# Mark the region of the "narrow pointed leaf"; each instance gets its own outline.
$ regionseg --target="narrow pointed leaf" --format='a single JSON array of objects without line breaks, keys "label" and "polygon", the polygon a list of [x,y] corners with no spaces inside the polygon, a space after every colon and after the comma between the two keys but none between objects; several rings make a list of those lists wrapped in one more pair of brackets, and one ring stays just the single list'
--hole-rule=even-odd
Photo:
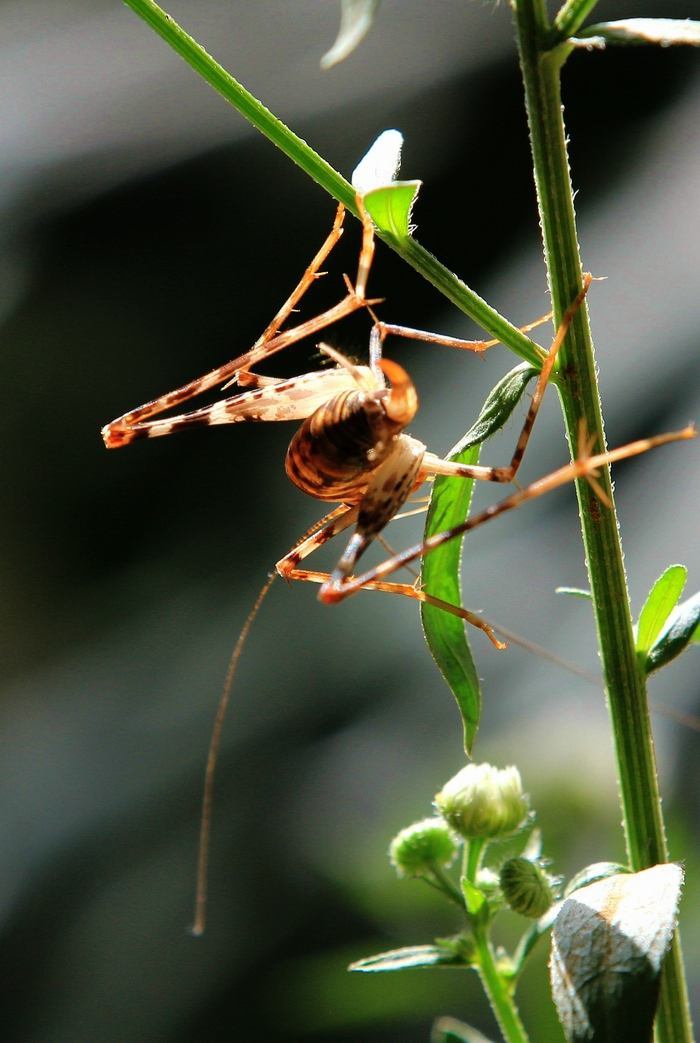
[{"label": "narrow pointed leaf", "polygon": [[[481,692],[479,679],[466,634],[464,621],[434,606],[421,603],[421,620],[427,645],[441,673],[456,699],[463,724],[465,751],[470,752],[478,727],[481,709]],[[458,605],[462,603],[460,572],[462,539],[454,539],[423,558],[421,568],[421,586],[428,592],[446,602]],[[425,528],[425,537],[453,526],[464,520],[468,513],[473,491],[473,481],[438,477],[434,483]],[[468,446],[463,450],[458,449],[450,454],[449,459],[466,464],[476,464],[479,458],[479,446]]]},{"label": "narrow pointed leaf", "polygon": [[700,591],[692,597],[683,602],[674,609],[669,617],[666,627],[650,651],[646,661],[646,672],[650,673],[664,666],[683,652],[690,642],[697,642],[698,628],[700,624]]},{"label": "narrow pointed leaf", "polygon": [[380,0],[341,0],[341,22],[338,35],[332,47],[321,59],[321,67],[327,69],[337,64],[346,58],[359,44],[370,29],[378,8]]},{"label": "narrow pointed leaf", "polygon": [[564,901],[553,928],[550,966],[553,996],[567,1039],[572,1043],[594,1040],[598,1043],[619,1043],[623,1040],[649,1041],[652,1035],[662,961],[670,945],[675,928],[683,871],[676,865],[665,863],[635,874],[621,874],[599,881],[577,891]]},{"label": "narrow pointed leaf", "polygon": [[506,374],[494,387],[486,398],[476,422],[466,434],[460,444],[474,445],[483,442],[502,427],[509,418],[522,396],[529,381],[538,374],[538,370],[527,363],[521,363]]},{"label": "narrow pointed leaf", "polygon": [[443,1017],[434,1023],[431,1034],[430,1043],[493,1043],[476,1029],[453,1018]]},{"label": "narrow pointed leaf", "polygon": [[687,569],[681,565],[673,565],[668,567],[655,582],[640,613],[637,628],[636,647],[639,654],[645,657],[654,644],[669,616],[681,596],[687,577]]},{"label": "narrow pointed leaf", "polygon": [[[478,726],[481,709],[480,683],[462,620],[434,606],[421,604],[421,616],[424,633],[429,650],[456,700],[463,722],[465,751],[470,753]],[[504,425],[522,395],[528,382],[538,372],[528,364],[521,364],[507,374],[491,391],[476,422],[449,455],[450,460],[469,465],[478,464],[480,443]],[[425,538],[459,524],[467,518],[473,491],[473,480],[438,476],[434,481],[424,534]],[[421,585],[427,592],[451,604],[462,605],[460,569],[463,539],[457,537],[423,558],[421,568]]]},{"label": "narrow pointed leaf", "polygon": [[631,18],[622,20],[604,22],[588,26],[578,31],[572,43],[578,46],[603,48],[608,45],[655,45],[663,47],[678,45],[700,46],[700,22],[689,19],[649,18]]},{"label": "narrow pointed leaf", "polygon": [[374,973],[391,972],[408,969],[450,966],[465,966],[464,961],[456,951],[435,945],[422,945],[405,947],[381,953],[358,960],[349,965],[348,970],[353,972]]}]

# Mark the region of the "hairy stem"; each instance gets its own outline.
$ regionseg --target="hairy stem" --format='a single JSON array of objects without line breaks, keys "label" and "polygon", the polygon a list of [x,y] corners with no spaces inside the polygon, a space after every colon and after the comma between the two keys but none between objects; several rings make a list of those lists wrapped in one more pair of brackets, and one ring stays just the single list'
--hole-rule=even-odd
[{"label": "hairy stem", "polygon": [[[645,681],[635,654],[631,613],[609,471],[605,469],[600,481],[614,507],[605,509],[585,482],[576,483],[585,555],[588,567],[599,644],[615,746],[624,828],[630,866],[636,871],[668,860]],[[582,287],[581,267],[560,94],[561,52],[545,50],[551,30],[547,22],[544,0],[515,0],[515,15],[547,269],[556,324]],[[605,444],[600,400],[586,304],[576,314],[560,357],[561,362],[557,380],[571,451],[575,454],[580,425],[597,438],[597,450],[604,451]],[[665,963],[657,1025],[657,1039],[662,1043],[692,1040],[678,931]],[[587,5],[571,3],[568,8],[582,10]]]}]

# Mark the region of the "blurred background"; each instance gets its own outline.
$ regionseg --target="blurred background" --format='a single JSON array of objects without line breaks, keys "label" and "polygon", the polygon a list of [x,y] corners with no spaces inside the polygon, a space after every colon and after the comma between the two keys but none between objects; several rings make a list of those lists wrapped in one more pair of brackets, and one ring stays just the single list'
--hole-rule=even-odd
[{"label": "blurred background", "polygon": [[[193,74],[135,15],[115,0],[4,0],[0,4],[0,313],[2,324],[2,793],[3,1039],[40,1043],[224,1040],[425,1043],[436,1014],[460,1016],[496,1039],[497,1030],[472,974],[347,975],[351,959],[456,931],[454,915],[419,884],[396,880],[385,853],[397,830],[429,813],[432,796],[464,762],[457,711],[424,646],[416,605],[368,593],[336,608],[321,607],[308,585],[274,585],[242,658],[220,762],[215,806],[209,928],[199,941],[189,936],[202,775],[213,715],[230,651],[266,573],[323,510],[286,480],[282,460],[292,429],[284,424],[201,430],[107,454],[98,433],[108,420],[238,354],[253,342],[294,284],[330,227],[335,205]],[[402,174],[425,182],[414,216],[420,240],[511,319],[522,324],[548,309],[520,85],[508,7],[457,1],[386,0],[367,40],[342,66],[322,74],[318,63],[338,32],[339,4],[330,0],[171,0],[169,11],[251,90],[347,176],[380,130],[396,126],[406,135]],[[589,296],[609,441],[614,444],[700,419],[697,276],[700,267],[697,120],[700,80],[697,52],[648,48],[575,54],[565,70],[565,100],[585,264],[600,276]],[[472,638],[486,699],[475,758],[520,766],[557,872],[569,875],[588,862],[623,858],[613,758],[588,603],[555,595],[557,585],[586,586],[573,492],[567,488],[471,535],[464,550],[465,604],[593,673],[590,682],[514,647],[499,654],[478,634]],[[634,609],[668,563],[687,563],[692,591],[700,584],[696,446],[682,444],[616,468],[616,489]],[[690,652],[652,681],[660,771],[673,855],[688,869],[681,921],[696,1017],[699,1005],[698,734],[674,717],[700,713],[697,653]],[[515,361],[498,347],[482,360],[437,347],[394,343],[389,352],[411,370],[423,402],[413,432],[444,454],[472,422],[489,388]],[[370,286],[387,320],[469,337],[479,331],[380,245]],[[546,994],[547,944],[542,944],[518,994],[524,1018],[537,1041],[562,1039]],[[541,475],[567,459],[555,394],[550,395],[529,450],[524,479]],[[353,220],[305,314],[336,300],[357,256],[358,226]],[[600,3],[595,18],[689,14],[688,4]],[[339,349],[362,355],[369,327],[362,316],[326,336]],[[267,372],[290,375],[316,365],[311,343],[277,357]],[[487,446],[484,462],[506,463],[517,435],[517,420]],[[401,547],[420,529],[400,521],[387,536]]]}]

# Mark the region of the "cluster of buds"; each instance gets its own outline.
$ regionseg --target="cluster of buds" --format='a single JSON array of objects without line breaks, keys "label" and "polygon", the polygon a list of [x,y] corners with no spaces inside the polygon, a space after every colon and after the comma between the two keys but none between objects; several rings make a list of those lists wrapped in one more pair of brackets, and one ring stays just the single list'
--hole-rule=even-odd
[{"label": "cluster of buds", "polygon": [[[399,875],[407,877],[434,877],[452,864],[460,843],[481,843],[515,834],[526,826],[531,819],[528,797],[523,791],[519,770],[512,765],[503,769],[484,763],[468,765],[447,782],[435,797],[436,816],[416,822],[402,830],[390,844],[390,858]],[[497,875],[484,868],[478,875],[478,886],[486,893],[498,891],[507,905],[522,915],[533,918],[541,917],[554,901],[554,882],[537,858],[519,856],[506,859]]]}]

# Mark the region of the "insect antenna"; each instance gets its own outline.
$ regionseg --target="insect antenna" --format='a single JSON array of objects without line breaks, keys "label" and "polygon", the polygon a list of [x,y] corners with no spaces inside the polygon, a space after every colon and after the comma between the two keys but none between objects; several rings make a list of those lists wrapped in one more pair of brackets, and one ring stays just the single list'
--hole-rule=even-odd
[{"label": "insect antenna", "polygon": [[204,932],[206,921],[208,881],[208,870],[215,774],[224,723],[240,658],[250,630],[277,574],[273,572],[269,574],[256,599],[247,617],[231,654],[213,725],[206,763],[201,813],[198,851],[195,899],[195,913],[191,933],[196,936],[201,936]]}]

